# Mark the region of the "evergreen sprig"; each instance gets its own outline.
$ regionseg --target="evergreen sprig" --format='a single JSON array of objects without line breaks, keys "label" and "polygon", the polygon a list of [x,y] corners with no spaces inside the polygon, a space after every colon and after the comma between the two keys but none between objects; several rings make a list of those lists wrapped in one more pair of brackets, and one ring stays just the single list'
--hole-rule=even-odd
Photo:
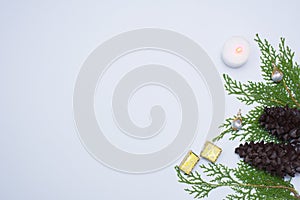
[{"label": "evergreen sprig", "polygon": [[209,180],[202,178],[199,172],[195,171],[189,175],[184,175],[177,166],[176,168],[177,174],[180,183],[188,184],[190,187],[185,189],[188,193],[199,199],[207,197],[210,192],[215,189],[222,187],[229,187],[235,192],[227,195],[224,199],[232,200],[245,199],[249,200],[266,199],[298,199],[299,195],[290,182],[290,180],[285,181],[278,177],[272,176],[265,172],[254,168],[247,164],[242,161],[241,160],[238,164],[237,168],[229,168],[222,164],[216,164],[210,163],[206,165],[200,165],[202,172],[207,176]]},{"label": "evergreen sprig", "polygon": [[241,141],[261,141],[279,143],[281,142],[274,136],[269,134],[263,129],[261,127],[258,120],[263,111],[264,107],[262,106],[256,106],[255,108],[250,111],[244,116],[242,116],[243,128],[239,131],[233,130],[231,126],[232,122],[236,117],[237,116],[235,116],[225,119],[225,121],[220,127],[224,129],[214,140],[215,141],[222,139],[226,134],[230,134],[229,140],[233,140],[238,139]]}]

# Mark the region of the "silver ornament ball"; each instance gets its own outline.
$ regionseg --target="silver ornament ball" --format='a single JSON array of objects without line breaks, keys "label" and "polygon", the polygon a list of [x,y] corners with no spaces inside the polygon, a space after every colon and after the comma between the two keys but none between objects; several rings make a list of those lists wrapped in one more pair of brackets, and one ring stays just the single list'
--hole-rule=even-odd
[{"label": "silver ornament ball", "polygon": [[238,118],[238,119],[233,120],[231,125],[233,130],[240,130],[242,127],[242,120]]},{"label": "silver ornament ball", "polygon": [[283,73],[281,71],[277,70],[275,70],[274,72],[273,70],[272,76],[273,77],[271,77],[273,81],[277,83],[281,81],[283,78]]}]

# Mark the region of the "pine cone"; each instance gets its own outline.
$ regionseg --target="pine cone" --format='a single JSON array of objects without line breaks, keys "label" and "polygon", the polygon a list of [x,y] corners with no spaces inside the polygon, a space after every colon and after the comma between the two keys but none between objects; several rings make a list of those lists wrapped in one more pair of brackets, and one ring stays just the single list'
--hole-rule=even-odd
[{"label": "pine cone", "polygon": [[260,143],[249,142],[251,143],[240,144],[240,146],[235,149],[235,153],[239,154],[240,157],[244,159],[245,162],[259,169],[264,170],[272,175],[276,175],[282,178],[287,175],[294,177],[295,173],[300,171],[300,152],[297,152],[294,147],[290,144],[279,144],[259,142]]},{"label": "pine cone", "polygon": [[279,139],[285,142],[289,142],[294,144],[293,145],[299,146],[300,144],[300,110],[299,110],[295,108],[290,108],[287,106],[283,107],[276,107],[266,108],[264,109],[264,113],[260,116],[259,121],[261,125],[262,126],[271,134],[275,136]]}]

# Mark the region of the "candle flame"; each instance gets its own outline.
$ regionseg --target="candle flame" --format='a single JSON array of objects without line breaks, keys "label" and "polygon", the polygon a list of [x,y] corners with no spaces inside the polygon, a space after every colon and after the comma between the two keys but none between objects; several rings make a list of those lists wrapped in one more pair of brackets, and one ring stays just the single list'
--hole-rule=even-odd
[{"label": "candle flame", "polygon": [[235,53],[239,53],[238,54],[242,52],[243,50],[243,48],[241,47],[237,47],[235,51],[237,52]]}]

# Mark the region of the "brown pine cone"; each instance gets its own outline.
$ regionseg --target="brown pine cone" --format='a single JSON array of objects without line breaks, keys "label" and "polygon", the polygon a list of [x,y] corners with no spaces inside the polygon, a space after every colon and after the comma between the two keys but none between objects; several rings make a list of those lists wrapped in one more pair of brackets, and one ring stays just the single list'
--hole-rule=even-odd
[{"label": "brown pine cone", "polygon": [[260,116],[259,121],[261,126],[262,126],[271,134],[275,136],[279,139],[285,142],[289,142],[296,146],[300,146],[300,110],[299,110],[295,108],[290,108],[287,106],[283,107],[276,107],[266,108],[264,109],[264,113]]},{"label": "brown pine cone", "polygon": [[251,143],[240,144],[240,146],[235,149],[235,153],[237,153],[240,157],[244,159],[245,162],[259,169],[264,170],[272,175],[276,175],[280,177],[283,177],[287,175],[294,177],[295,173],[300,171],[300,152],[297,152],[294,147],[290,144],[279,144],[259,142],[260,143],[249,142]]}]

